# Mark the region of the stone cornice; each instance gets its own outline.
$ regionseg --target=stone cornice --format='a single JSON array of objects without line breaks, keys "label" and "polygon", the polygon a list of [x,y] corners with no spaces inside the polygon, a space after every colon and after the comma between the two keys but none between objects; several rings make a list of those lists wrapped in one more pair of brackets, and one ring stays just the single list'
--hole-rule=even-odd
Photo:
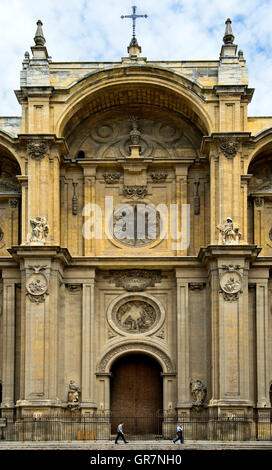
[{"label": "stone cornice", "polygon": [[52,246],[46,245],[42,246],[24,245],[14,246],[6,250],[11,254],[11,255],[15,261],[19,263],[21,259],[30,258],[39,258],[37,259],[48,258],[58,259],[65,265],[71,264],[71,256],[67,248],[62,248],[59,246]]},{"label": "stone cornice", "polygon": [[205,264],[212,259],[220,257],[244,257],[249,260],[254,261],[260,253],[261,249],[256,246],[258,245],[211,245],[206,247],[202,247],[199,252],[198,257],[199,261]]}]

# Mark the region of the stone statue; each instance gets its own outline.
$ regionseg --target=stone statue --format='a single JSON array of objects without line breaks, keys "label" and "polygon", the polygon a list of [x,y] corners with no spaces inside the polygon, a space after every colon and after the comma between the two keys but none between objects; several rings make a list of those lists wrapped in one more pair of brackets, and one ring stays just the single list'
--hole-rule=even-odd
[{"label": "stone statue", "polygon": [[239,225],[234,223],[230,217],[228,217],[223,225],[221,224],[218,225],[217,228],[219,231],[219,244],[228,245],[238,245],[240,239],[242,235],[239,231]]},{"label": "stone statue", "polygon": [[49,226],[48,228],[47,219],[44,217],[38,216],[34,219],[30,219],[30,224],[32,228],[31,236],[29,242],[35,244],[42,244],[44,243],[49,231]]},{"label": "stone statue", "polygon": [[191,379],[190,385],[191,389],[191,393],[193,397],[193,406],[196,407],[200,407],[204,405],[205,397],[206,399],[207,389],[204,385],[200,379]]},{"label": "stone statue", "polygon": [[130,119],[132,123],[132,129],[130,132],[130,140],[132,145],[137,145],[137,147],[140,143],[140,138],[141,134],[138,128],[138,126],[137,122],[138,118],[137,117],[133,117]]},{"label": "stone statue", "polygon": [[72,380],[71,379],[69,383],[68,396],[68,406],[73,407],[78,407],[80,395],[80,387]]}]

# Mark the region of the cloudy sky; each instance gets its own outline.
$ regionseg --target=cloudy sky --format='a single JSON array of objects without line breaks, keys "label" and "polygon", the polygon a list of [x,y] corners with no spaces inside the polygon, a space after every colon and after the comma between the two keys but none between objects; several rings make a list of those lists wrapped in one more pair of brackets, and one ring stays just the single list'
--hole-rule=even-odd
[{"label": "cloudy sky", "polygon": [[121,57],[127,55],[126,49],[131,37],[131,20],[122,20],[119,16],[131,13],[131,6],[136,2],[138,14],[148,14],[148,19],[137,20],[136,34],[144,56],[149,60],[218,59],[225,28],[225,20],[230,16],[235,37],[235,42],[244,53],[249,71],[249,86],[255,89],[254,98],[249,107],[249,114],[261,116],[272,115],[272,0],[87,0],[0,0],[0,26],[1,36],[0,59],[0,116],[20,115],[20,109],[12,90],[19,88],[19,75],[24,54],[32,46],[38,18],[42,20],[47,49],[53,61],[119,61]]}]

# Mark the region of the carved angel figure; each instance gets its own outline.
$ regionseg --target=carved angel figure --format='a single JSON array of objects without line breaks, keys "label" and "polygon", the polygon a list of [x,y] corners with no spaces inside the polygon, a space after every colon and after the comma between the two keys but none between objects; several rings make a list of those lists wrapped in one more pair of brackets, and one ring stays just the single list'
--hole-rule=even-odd
[{"label": "carved angel figure", "polygon": [[30,242],[37,242],[44,243],[49,231],[49,229],[46,218],[44,217],[38,216],[34,219],[30,219],[30,224],[32,228],[31,239],[30,237]]},{"label": "carved angel figure", "polygon": [[191,379],[190,385],[191,389],[191,393],[193,397],[193,406],[197,406],[198,407],[203,406],[206,396],[207,392],[207,388],[204,385],[200,379]]},{"label": "carved angel figure", "polygon": [[220,233],[219,234],[219,244],[228,245],[238,245],[240,239],[242,235],[239,231],[239,225],[234,223],[230,217],[229,216],[224,224],[219,224],[217,227]]}]

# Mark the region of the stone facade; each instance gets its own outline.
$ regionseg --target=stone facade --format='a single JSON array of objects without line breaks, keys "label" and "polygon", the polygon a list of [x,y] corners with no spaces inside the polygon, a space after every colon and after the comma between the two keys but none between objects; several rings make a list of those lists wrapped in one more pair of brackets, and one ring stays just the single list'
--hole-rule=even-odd
[{"label": "stone facade", "polygon": [[[237,50],[228,20],[219,60],[203,61],[150,62],[140,55],[140,46],[133,44],[128,49],[129,55],[114,63],[54,63],[49,59],[40,21],[31,55],[25,54],[17,98],[23,110],[20,118],[0,118],[0,259],[1,279],[0,350],[1,412],[3,417],[18,417],[31,414],[89,413],[110,409],[111,369],[119,358],[128,354],[149,355],[160,365],[163,384],[163,410],[176,410],[179,416],[208,410],[223,415],[235,414],[270,413],[272,323],[272,118],[248,117],[247,109],[254,91],[249,88],[245,60]],[[126,234],[128,213],[133,227],[133,237]],[[138,221],[144,221],[138,232]]]}]

